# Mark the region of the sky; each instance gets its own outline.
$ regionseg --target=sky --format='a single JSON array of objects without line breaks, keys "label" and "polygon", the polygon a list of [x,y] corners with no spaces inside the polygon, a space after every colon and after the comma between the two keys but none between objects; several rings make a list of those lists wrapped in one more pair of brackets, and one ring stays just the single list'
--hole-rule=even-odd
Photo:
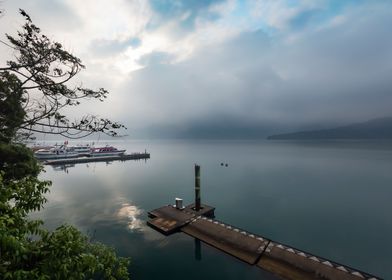
[{"label": "sky", "polygon": [[[392,115],[392,1],[386,0],[222,0],[218,1],[208,0],[111,0],[1,0],[0,7],[5,13],[0,19],[0,39],[5,40],[4,33],[14,34],[24,22],[18,11],[23,8],[44,33],[81,59],[86,67],[74,80],[92,88],[105,87],[111,93],[105,103],[85,103],[79,110],[70,112],[71,118],[87,112],[120,121],[128,127],[127,135],[136,138],[258,138],[274,134],[306,129],[325,128]],[[0,61],[2,66],[10,54],[1,46]]]}]

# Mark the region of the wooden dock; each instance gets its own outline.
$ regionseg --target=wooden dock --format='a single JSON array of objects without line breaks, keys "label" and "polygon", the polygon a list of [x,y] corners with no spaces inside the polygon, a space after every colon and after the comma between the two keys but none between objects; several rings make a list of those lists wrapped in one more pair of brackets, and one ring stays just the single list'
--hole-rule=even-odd
[{"label": "wooden dock", "polygon": [[[194,209],[194,205],[192,204],[178,211],[174,206],[170,205],[164,206],[149,212],[148,214],[151,219],[147,223],[148,225],[166,235],[168,235],[178,231],[184,226],[188,224],[197,217],[196,211]],[[203,216],[213,217],[215,208],[203,204],[199,215],[205,215]]]},{"label": "wooden dock", "polygon": [[148,213],[151,219],[147,223],[151,227],[166,235],[181,231],[231,255],[251,265],[255,265],[284,279],[301,280],[315,279],[316,280],[327,279],[358,280],[362,279],[375,280],[382,279],[369,274],[332,261],[314,255],[246,231],[214,219],[214,207],[202,204],[200,211],[195,211],[193,203],[190,205],[180,209],[170,205],[161,207]]},{"label": "wooden dock", "polygon": [[149,159],[151,154],[147,153],[134,153],[132,154],[127,154],[111,156],[88,157],[66,158],[62,159],[50,160],[43,161],[43,164],[48,165],[54,165],[75,164],[83,163],[96,162],[100,162],[119,161],[134,160],[145,159]]}]

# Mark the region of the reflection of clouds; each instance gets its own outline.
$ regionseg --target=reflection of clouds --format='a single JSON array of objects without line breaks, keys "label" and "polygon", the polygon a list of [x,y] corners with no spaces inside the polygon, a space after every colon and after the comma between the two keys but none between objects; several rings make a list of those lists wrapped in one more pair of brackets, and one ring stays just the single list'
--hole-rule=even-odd
[{"label": "reflection of clouds", "polygon": [[138,217],[144,212],[136,206],[128,204],[129,203],[123,203],[117,213],[117,217],[124,218],[128,219],[127,224],[128,224],[128,228],[132,231],[143,231],[144,226],[144,222],[139,218]]},{"label": "reflection of clouds", "polygon": [[146,221],[141,218],[141,215],[145,212],[136,206],[132,205],[128,203],[122,203],[120,208],[117,212],[116,216],[121,219],[127,219],[127,228],[132,232],[136,231],[143,234],[143,236],[146,241],[158,242],[158,247],[164,247],[169,243],[167,239],[161,234],[155,230],[146,225]]}]

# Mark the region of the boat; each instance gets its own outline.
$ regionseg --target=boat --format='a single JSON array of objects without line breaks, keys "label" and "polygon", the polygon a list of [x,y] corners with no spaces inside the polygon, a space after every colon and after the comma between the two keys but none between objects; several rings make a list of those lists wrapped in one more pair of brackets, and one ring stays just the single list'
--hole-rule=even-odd
[{"label": "boat", "polygon": [[42,160],[55,159],[70,158],[79,157],[79,155],[73,148],[65,146],[66,145],[61,145],[61,146],[48,149],[41,149],[37,150],[34,154],[37,159]]},{"label": "boat", "polygon": [[38,151],[39,150],[48,150],[57,146],[53,145],[49,145],[36,143],[32,146],[30,146],[30,149],[34,152]]},{"label": "boat", "polygon": [[91,152],[92,148],[89,144],[86,145],[81,145],[71,146],[69,147],[73,149],[73,150],[79,154],[79,156],[89,156]]},{"label": "boat", "polygon": [[125,149],[121,150],[118,149],[112,146],[107,146],[103,147],[93,148],[91,150],[90,156],[94,157],[105,156],[109,156],[122,155],[124,154],[126,150]]}]

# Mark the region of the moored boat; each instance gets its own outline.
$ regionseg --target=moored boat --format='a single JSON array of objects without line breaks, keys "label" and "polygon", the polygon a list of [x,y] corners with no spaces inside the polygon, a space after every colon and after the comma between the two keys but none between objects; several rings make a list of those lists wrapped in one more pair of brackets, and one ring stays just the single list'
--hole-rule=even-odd
[{"label": "moored boat", "polygon": [[118,149],[112,146],[107,146],[103,147],[93,148],[91,150],[90,156],[96,157],[101,156],[109,156],[122,155],[124,154],[126,150],[125,149],[121,150]]},{"label": "moored boat", "polygon": [[75,152],[79,154],[79,156],[89,156],[91,152],[92,148],[89,144],[85,145],[79,145],[69,147],[72,148]]},{"label": "moored boat", "polygon": [[73,148],[62,145],[63,146],[58,147],[54,147],[49,149],[41,149],[37,150],[34,154],[37,159],[43,160],[54,159],[71,158],[78,157],[79,155]]},{"label": "moored boat", "polygon": [[39,150],[48,150],[57,146],[53,145],[42,144],[37,143],[35,144],[31,146],[30,145],[30,149],[34,152],[38,151]]}]

